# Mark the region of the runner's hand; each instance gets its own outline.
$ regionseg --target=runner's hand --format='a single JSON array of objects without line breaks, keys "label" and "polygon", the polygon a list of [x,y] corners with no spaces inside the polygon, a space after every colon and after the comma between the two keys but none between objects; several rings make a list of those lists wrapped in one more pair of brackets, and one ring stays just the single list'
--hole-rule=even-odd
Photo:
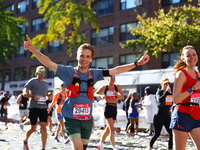
[{"label": "runner's hand", "polygon": [[36,49],[35,48],[32,44],[29,36],[27,34],[26,37],[28,41],[24,41],[24,49],[26,50],[30,50],[31,52],[32,49]]},{"label": "runner's hand", "polygon": [[146,51],[142,57],[138,60],[137,65],[143,65],[147,63],[150,59],[148,53],[148,51]]}]

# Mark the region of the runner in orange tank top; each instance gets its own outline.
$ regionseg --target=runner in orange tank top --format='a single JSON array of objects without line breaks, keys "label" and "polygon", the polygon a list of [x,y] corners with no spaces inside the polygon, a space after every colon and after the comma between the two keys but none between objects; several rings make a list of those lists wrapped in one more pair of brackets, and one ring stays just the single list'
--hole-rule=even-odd
[{"label": "runner in orange tank top", "polygon": [[69,141],[69,140],[66,135],[64,131],[64,124],[63,117],[61,113],[62,105],[63,105],[66,98],[66,95],[65,88],[64,84],[61,84],[60,89],[60,91],[54,95],[53,100],[50,106],[49,105],[48,113],[50,113],[50,111],[53,107],[55,104],[56,102],[56,111],[58,122],[58,126],[56,131],[55,138],[54,138],[57,142],[61,142],[60,141],[58,138],[59,133],[61,132],[61,134],[64,138],[64,143],[68,143]]}]

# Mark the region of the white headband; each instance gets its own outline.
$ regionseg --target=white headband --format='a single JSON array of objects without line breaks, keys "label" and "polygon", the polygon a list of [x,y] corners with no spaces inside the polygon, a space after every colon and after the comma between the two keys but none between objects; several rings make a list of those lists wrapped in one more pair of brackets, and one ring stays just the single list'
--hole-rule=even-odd
[{"label": "white headband", "polygon": [[36,72],[45,72],[45,69],[43,69],[39,68],[39,70],[38,68]]}]

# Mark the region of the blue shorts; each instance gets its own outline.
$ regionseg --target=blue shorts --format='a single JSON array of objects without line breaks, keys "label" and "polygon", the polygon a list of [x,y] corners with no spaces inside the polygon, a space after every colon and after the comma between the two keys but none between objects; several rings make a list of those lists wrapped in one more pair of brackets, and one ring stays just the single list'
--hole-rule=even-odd
[{"label": "blue shorts", "polygon": [[177,107],[175,107],[173,112],[171,118],[170,128],[173,129],[180,130],[178,131],[190,132],[192,129],[200,127],[200,120],[196,120],[192,118],[189,114],[180,112],[177,111]]},{"label": "blue shorts", "polygon": [[57,118],[59,119],[63,119],[63,117],[61,113],[57,113]]},{"label": "blue shorts", "polygon": [[138,113],[137,109],[135,109],[131,112],[133,113],[128,114],[128,118],[132,118],[135,119],[139,117],[139,113]]}]

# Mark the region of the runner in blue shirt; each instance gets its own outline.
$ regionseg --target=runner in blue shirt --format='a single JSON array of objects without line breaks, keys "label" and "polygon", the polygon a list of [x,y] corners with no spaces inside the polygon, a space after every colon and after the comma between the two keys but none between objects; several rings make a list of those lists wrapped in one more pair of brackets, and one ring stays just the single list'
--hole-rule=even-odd
[{"label": "runner in blue shirt", "polygon": [[32,44],[28,35],[27,36],[27,41],[24,42],[24,49],[27,49],[35,55],[36,57],[42,64],[56,72],[57,76],[62,80],[67,88],[68,97],[64,103],[62,110],[62,114],[65,120],[65,129],[67,134],[71,141],[72,146],[74,150],[85,150],[87,147],[89,139],[91,134],[92,126],[92,100],[94,96],[93,86],[97,81],[102,80],[104,76],[110,76],[115,74],[119,74],[130,70],[140,65],[146,64],[150,59],[147,52],[136,62],[124,65],[118,66],[114,68],[104,70],[100,69],[89,69],[90,64],[92,61],[94,53],[94,48],[92,45],[85,43],[80,46],[77,51],[77,59],[78,63],[77,67],[67,66],[57,64],[49,59],[49,58],[36,49]]}]

